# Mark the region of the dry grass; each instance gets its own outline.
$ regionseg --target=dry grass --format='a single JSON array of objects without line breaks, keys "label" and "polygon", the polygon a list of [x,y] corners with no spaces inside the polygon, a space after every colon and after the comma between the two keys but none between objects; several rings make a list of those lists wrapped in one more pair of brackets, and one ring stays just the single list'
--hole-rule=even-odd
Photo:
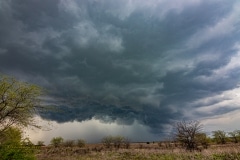
[{"label": "dry grass", "polygon": [[233,144],[221,145],[213,145],[206,149],[200,152],[194,151],[196,152],[188,152],[183,149],[175,147],[169,148],[160,147],[156,144],[137,143],[131,144],[130,149],[123,149],[125,148],[115,149],[114,148],[108,149],[104,148],[103,145],[99,144],[92,145],[88,145],[84,148],[72,147],[61,147],[57,148],[51,147],[44,147],[40,149],[37,155],[37,160],[196,160],[240,160],[240,145]]}]

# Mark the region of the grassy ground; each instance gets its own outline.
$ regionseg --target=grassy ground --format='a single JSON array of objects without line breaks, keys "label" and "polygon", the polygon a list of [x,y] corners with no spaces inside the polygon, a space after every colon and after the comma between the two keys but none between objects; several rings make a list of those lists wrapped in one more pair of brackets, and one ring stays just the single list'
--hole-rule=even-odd
[{"label": "grassy ground", "polygon": [[240,145],[214,145],[205,150],[192,152],[188,152],[182,149],[176,147],[174,148],[166,148],[160,147],[155,144],[135,144],[131,145],[130,149],[107,149],[100,145],[89,145],[85,148],[71,147],[59,147],[61,148],[45,147],[41,148],[41,149],[37,155],[37,160],[240,160]]}]

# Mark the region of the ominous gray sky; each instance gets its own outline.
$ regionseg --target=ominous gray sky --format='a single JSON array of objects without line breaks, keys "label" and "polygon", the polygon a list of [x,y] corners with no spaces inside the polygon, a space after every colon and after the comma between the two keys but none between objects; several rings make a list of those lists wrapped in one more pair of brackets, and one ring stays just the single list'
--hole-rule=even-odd
[{"label": "ominous gray sky", "polygon": [[[222,123],[219,119],[232,115],[232,119],[236,118],[240,113],[239,107],[240,85],[240,2],[236,0],[213,0],[209,1],[201,0],[100,0],[28,0],[22,1],[10,0],[0,2],[0,73],[12,75],[22,80],[37,84],[48,90],[48,97],[44,98],[44,103],[56,106],[60,112],[41,113],[41,118],[62,123],[66,122],[96,120],[102,124],[111,124],[131,126],[144,125],[149,129],[149,134],[155,134],[160,137],[165,135],[164,129],[175,121],[193,119],[201,120],[208,125],[213,117],[220,123],[212,122],[216,125]],[[232,120],[230,124],[225,124],[235,129],[236,122]],[[101,128],[97,130],[101,132]]]}]

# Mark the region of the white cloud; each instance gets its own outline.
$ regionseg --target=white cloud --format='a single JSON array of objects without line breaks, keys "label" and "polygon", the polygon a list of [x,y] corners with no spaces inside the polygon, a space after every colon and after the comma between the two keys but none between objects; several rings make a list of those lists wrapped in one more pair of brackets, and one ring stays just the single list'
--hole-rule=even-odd
[{"label": "white cloud", "polygon": [[76,0],[60,0],[59,4],[58,5],[59,10],[62,11],[63,11],[72,15],[77,18],[79,18],[87,15],[87,12],[85,6],[84,7],[80,6],[84,4],[79,5]]},{"label": "white cloud", "polygon": [[112,15],[117,17],[122,20],[124,20],[129,17],[132,13],[139,11],[143,11],[151,16],[156,16],[160,18],[161,19],[163,19],[168,12],[173,10],[178,13],[179,13],[186,7],[197,5],[202,1],[200,0],[147,0],[149,1],[143,0],[129,0],[113,1],[109,0],[105,2],[108,3],[110,7],[106,10],[106,12],[112,14]]},{"label": "white cloud", "polygon": [[124,48],[122,45],[122,39],[119,37],[108,35],[106,36],[105,36],[101,38],[99,43],[107,45],[109,50],[115,52],[121,52]]},{"label": "white cloud", "polygon": [[95,24],[90,21],[82,21],[75,25],[73,30],[71,32],[75,33],[71,36],[73,36],[75,41],[79,46],[84,47],[96,46],[97,45],[104,46],[106,49],[107,50],[114,52],[121,52],[124,48],[122,45],[122,38],[116,35],[110,33],[110,30],[115,28],[112,27],[114,26],[107,25],[106,26],[97,28],[97,26],[95,26]]},{"label": "white cloud", "polygon": [[99,37],[99,33],[97,29],[95,27],[93,23],[89,21],[84,21],[79,23],[75,26],[74,27],[75,40],[81,47],[85,47],[89,45],[90,41],[98,38]]},{"label": "white cloud", "polygon": [[62,33],[63,32],[58,32],[53,29],[54,28],[48,27],[50,28],[44,28],[30,32],[24,33],[24,39],[31,41],[36,45],[39,47],[41,47],[42,46],[44,42],[47,38],[50,39],[60,38],[60,37]]},{"label": "white cloud", "polygon": [[197,106],[197,109],[193,108],[193,112],[192,116],[197,116],[194,114],[212,114],[212,115],[216,114],[216,110],[222,109],[225,110],[232,109],[236,110],[240,109],[240,105],[239,107],[240,102],[240,98],[239,94],[240,92],[240,88],[234,88],[234,89],[221,92],[221,93],[216,95],[200,99],[197,100],[189,104],[189,106]]},{"label": "white cloud", "polygon": [[[240,69],[240,46],[239,44],[235,44],[237,45],[234,45],[233,50],[237,50],[236,51],[235,55],[232,56],[227,64],[217,69],[213,70],[212,69],[212,74],[209,76],[202,75],[195,78],[195,80],[200,82],[203,83],[213,82],[224,78],[228,78],[236,69]],[[216,58],[215,60],[217,60]]]},{"label": "white cloud", "polygon": [[213,71],[214,74],[217,75],[221,76],[228,75],[230,73],[231,73],[232,70],[240,68],[240,44],[236,44],[234,47],[235,51],[237,48],[237,53],[233,56],[231,58],[227,65],[224,66],[218,69]]},{"label": "white cloud", "polygon": [[105,2],[110,6],[105,12],[112,15],[117,17],[122,20],[126,19],[127,18],[134,12],[137,7],[139,7],[138,3],[135,3],[137,2],[133,0],[129,0],[113,1],[110,0]]},{"label": "white cloud", "polygon": [[240,8],[240,3],[236,3],[234,6],[233,10],[225,17],[224,17],[218,21],[212,26],[207,26],[200,30],[188,39],[187,44],[186,44],[189,49],[194,48],[196,48],[209,41],[210,40],[221,37],[226,36],[231,33],[235,30],[237,29],[236,24],[238,24],[240,22],[239,18],[240,14],[239,6]]},{"label": "white cloud", "polygon": [[204,126],[204,131],[210,133],[213,131],[220,130],[225,130],[223,131],[228,132],[233,131],[239,129],[240,114],[240,110],[236,110],[225,114],[219,115],[221,116],[214,116],[202,119],[201,122]]}]

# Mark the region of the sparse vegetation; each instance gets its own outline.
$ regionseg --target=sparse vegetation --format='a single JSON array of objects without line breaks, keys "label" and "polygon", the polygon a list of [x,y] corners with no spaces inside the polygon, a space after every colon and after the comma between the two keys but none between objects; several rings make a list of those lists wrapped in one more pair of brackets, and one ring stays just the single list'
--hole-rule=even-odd
[{"label": "sparse vegetation", "polygon": [[167,160],[207,160],[234,160],[240,159],[240,145],[226,145],[228,144],[220,145],[212,145],[207,149],[200,152],[198,151],[186,152],[186,150],[179,147],[173,147],[172,149],[168,148],[160,148],[157,143],[153,144],[153,143],[146,144],[146,143],[141,143],[142,147],[140,150],[139,143],[131,143],[131,148],[127,149],[123,148],[110,150],[107,148],[102,148],[100,144],[89,144],[84,148],[78,148],[74,147],[70,148],[66,147],[61,147],[57,148],[53,147],[43,148],[38,156],[38,160],[66,160],[64,159],[71,160],[125,160],[123,159],[132,160],[162,160],[160,159]]},{"label": "sparse vegetation", "polygon": [[53,139],[52,137],[51,144],[52,145],[55,147],[59,147],[63,144],[63,140],[65,140],[61,137],[54,137]]},{"label": "sparse vegetation", "polygon": [[[214,138],[207,137],[206,133],[198,132],[195,134],[194,141],[197,147],[192,150],[187,149],[185,145],[182,145],[182,142],[175,139],[169,139],[165,141],[154,142],[130,143],[129,139],[125,138],[121,136],[107,136],[102,139],[102,143],[96,144],[85,144],[84,146],[78,145],[78,143],[80,140],[84,142],[82,139],[78,140],[76,144],[71,146],[61,145],[59,147],[49,146],[42,148],[37,156],[39,160],[46,160],[44,159],[53,160],[83,160],[87,159],[92,160],[121,160],[125,159],[132,160],[157,160],[161,159],[165,160],[177,160],[175,159],[184,160],[234,160],[240,159],[240,144],[230,140],[230,137],[226,137],[226,143],[222,144],[215,143]],[[131,143],[131,147],[126,147],[126,144],[130,146]],[[199,126],[199,124],[195,125],[193,126]],[[69,142],[70,140],[64,142]]]},{"label": "sparse vegetation", "polygon": [[80,149],[81,148],[85,147],[86,143],[83,139],[78,139],[77,141],[77,145]]},{"label": "sparse vegetation", "polygon": [[109,148],[113,147],[117,149],[118,149],[122,146],[124,145],[127,149],[128,148],[130,147],[130,140],[121,136],[107,136],[103,138],[102,141],[103,145],[107,148]]},{"label": "sparse vegetation", "polygon": [[66,147],[73,147],[75,144],[74,140],[67,140],[63,142],[63,145]]},{"label": "sparse vegetation", "polygon": [[102,141],[103,145],[107,148],[110,148],[112,144],[113,140],[113,137],[111,136],[107,136],[103,138]]}]

